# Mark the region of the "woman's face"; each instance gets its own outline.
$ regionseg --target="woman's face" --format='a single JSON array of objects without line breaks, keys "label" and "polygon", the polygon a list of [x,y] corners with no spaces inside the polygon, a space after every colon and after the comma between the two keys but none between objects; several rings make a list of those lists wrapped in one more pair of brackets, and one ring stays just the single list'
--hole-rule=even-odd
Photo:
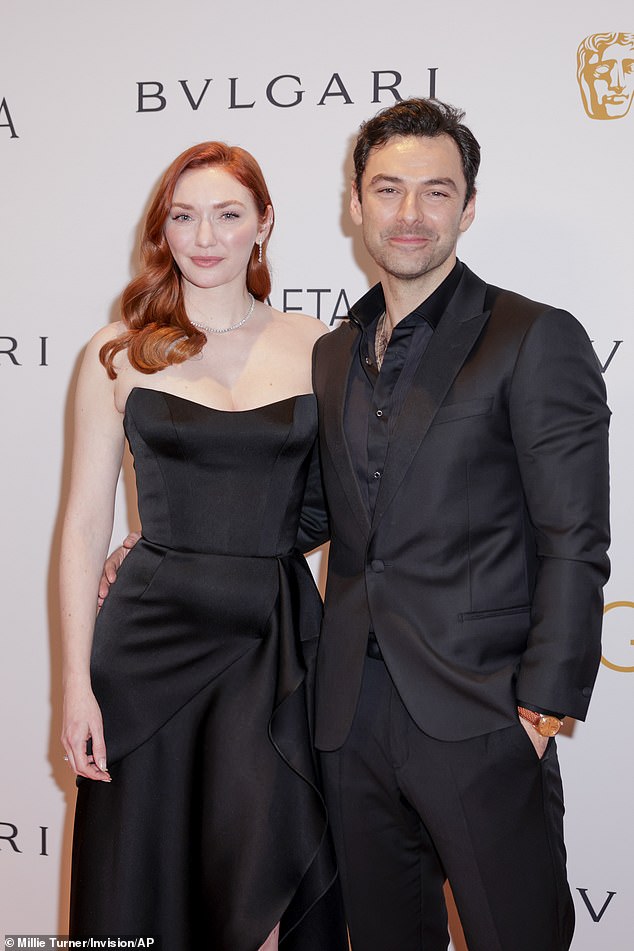
[{"label": "woman's face", "polygon": [[170,250],[186,284],[200,288],[211,288],[234,283],[245,284],[247,266],[254,244],[267,236],[271,211],[267,209],[265,220],[261,221],[251,192],[221,166],[186,170],[178,179],[164,231]]}]

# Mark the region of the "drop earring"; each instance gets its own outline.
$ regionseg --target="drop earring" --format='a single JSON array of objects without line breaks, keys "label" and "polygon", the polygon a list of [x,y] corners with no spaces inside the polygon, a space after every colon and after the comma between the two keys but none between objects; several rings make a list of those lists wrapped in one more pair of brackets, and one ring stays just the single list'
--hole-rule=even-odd
[{"label": "drop earring", "polygon": [[262,247],[263,243],[262,239],[259,239],[257,243],[258,243],[258,263],[262,263]]}]

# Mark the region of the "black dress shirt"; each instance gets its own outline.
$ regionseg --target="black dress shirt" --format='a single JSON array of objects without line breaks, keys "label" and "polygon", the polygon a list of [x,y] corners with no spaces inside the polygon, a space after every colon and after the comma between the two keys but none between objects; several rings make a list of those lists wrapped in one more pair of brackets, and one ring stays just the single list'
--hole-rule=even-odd
[{"label": "black dress shirt", "polygon": [[451,272],[431,295],[397,324],[393,330],[379,373],[375,351],[375,338],[378,321],[385,310],[385,301],[381,284],[374,286],[350,311],[350,319],[360,327],[358,359],[354,360],[350,372],[344,416],[344,429],[357,479],[369,512],[373,512],[384,467],[390,438],[419,364],[433,333],[458,285],[464,267],[457,261]]}]

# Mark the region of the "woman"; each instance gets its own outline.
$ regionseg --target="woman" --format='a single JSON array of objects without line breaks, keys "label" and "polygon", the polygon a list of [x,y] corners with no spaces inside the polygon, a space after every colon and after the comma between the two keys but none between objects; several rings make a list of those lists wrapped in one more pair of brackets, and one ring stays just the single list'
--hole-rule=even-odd
[{"label": "woman", "polygon": [[[265,250],[273,225],[273,208],[260,168],[248,152],[219,143],[202,143],[181,154],[166,171],[148,212],[142,243],[143,270],[122,295],[122,321],[102,328],[88,345],[77,385],[71,491],[64,523],[61,580],[64,648],[64,749],[78,780],[71,897],[71,934],[157,935],[166,951],[187,951],[200,946],[224,951],[277,947],[277,922],[284,948],[335,951],[346,946],[326,829],[326,811],[317,786],[310,737],[310,672],[322,608],[305,560],[295,550],[302,506],[306,525],[319,510],[315,462],[316,406],[311,390],[311,349],[323,326],[313,318],[279,313],[263,303],[271,288]],[[143,537],[126,560],[95,624],[94,608],[101,569],[109,540],[125,433],[134,456]]]}]

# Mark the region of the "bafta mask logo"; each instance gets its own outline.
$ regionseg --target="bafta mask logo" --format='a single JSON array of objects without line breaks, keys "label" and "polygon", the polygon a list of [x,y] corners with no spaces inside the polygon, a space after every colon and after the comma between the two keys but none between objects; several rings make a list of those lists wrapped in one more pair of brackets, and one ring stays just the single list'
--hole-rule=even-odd
[{"label": "bafta mask logo", "polygon": [[622,33],[612,32],[594,34],[585,38],[579,46],[577,53],[577,77],[585,110],[589,118],[603,120],[623,118],[630,109],[634,95],[634,33]]}]

